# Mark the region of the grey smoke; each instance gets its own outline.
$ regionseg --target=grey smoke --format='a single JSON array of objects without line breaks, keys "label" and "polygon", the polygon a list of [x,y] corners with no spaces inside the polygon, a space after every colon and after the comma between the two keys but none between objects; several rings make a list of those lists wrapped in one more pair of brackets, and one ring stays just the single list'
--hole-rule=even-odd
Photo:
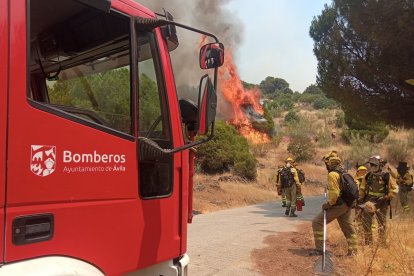
[{"label": "grey smoke", "polygon": [[[163,9],[169,11],[174,17],[174,21],[187,25],[212,33],[224,44],[226,50],[231,49],[233,55],[237,55],[237,49],[242,41],[243,35],[243,26],[239,18],[225,6],[233,0],[163,0],[159,1],[143,0],[138,2],[152,10],[159,13],[163,13]],[[198,47],[200,36],[189,31],[178,28],[177,30],[180,43],[179,47],[171,53],[171,57],[174,70],[179,97],[188,98],[196,100],[196,91],[200,77],[207,72],[200,69],[198,63]],[[231,116],[231,107],[224,101],[218,92],[219,100],[218,112],[222,114],[226,113]],[[226,110],[230,112],[223,112]]]}]

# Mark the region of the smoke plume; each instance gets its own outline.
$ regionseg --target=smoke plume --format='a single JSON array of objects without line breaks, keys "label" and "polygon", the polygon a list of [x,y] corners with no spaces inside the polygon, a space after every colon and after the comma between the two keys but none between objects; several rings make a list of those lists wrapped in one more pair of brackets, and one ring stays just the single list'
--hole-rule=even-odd
[{"label": "smoke plume", "polygon": [[[226,5],[233,0],[207,0],[209,1],[197,0],[190,1],[184,0],[163,0],[159,1],[143,0],[138,2],[158,13],[163,13],[163,9],[169,11],[174,17],[174,21],[214,34],[225,46],[225,51],[231,50],[233,54],[237,54],[238,45],[242,42],[243,32],[243,25],[237,16],[228,9]],[[197,93],[199,78],[207,72],[199,69],[198,58],[199,45],[201,36],[192,32],[177,27],[177,30],[180,46],[170,54],[172,61],[178,94],[180,98],[188,98],[193,100],[197,100]],[[222,98],[222,94],[218,90],[218,111],[219,117],[232,118],[232,114],[230,104]]]}]

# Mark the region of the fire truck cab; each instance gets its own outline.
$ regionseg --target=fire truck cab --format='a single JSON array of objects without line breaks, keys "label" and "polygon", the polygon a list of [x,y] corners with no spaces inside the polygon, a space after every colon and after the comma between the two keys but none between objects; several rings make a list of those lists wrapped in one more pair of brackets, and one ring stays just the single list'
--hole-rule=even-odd
[{"label": "fire truck cab", "polygon": [[[217,69],[223,62],[223,45],[211,34],[171,21],[170,15],[166,13],[164,18],[131,0],[0,0],[0,263],[0,275],[186,275],[189,258],[186,253],[187,245],[187,222],[191,217],[193,156],[191,148],[213,137],[216,102],[215,94]],[[215,42],[203,46],[200,52],[200,67],[214,73],[215,77],[212,82],[207,74],[201,79],[198,105],[184,99],[178,101],[169,52],[178,46],[176,27],[186,28],[214,38]],[[193,139],[197,133],[206,135],[204,139]]]}]

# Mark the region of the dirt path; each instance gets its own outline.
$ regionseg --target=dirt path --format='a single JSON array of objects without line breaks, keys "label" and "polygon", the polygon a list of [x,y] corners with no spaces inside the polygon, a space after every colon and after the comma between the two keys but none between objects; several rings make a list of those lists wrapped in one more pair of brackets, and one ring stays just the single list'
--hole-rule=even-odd
[{"label": "dirt path", "polygon": [[[288,218],[284,216],[284,208],[280,207],[280,202],[274,202],[233,209],[225,210],[196,216],[189,228],[188,252],[191,260],[188,275],[261,275],[266,272],[261,269],[262,265],[257,262],[263,252],[259,251],[268,247],[266,243],[276,235],[276,244],[278,235],[291,235],[300,237],[299,226],[309,221],[319,212],[323,199],[320,197],[312,197],[307,199],[306,206],[302,212],[298,212],[299,218]],[[280,255],[284,251],[279,251],[279,247],[275,247],[268,254]],[[287,246],[286,239],[279,240],[282,249]],[[290,275],[282,272],[268,275]]]}]

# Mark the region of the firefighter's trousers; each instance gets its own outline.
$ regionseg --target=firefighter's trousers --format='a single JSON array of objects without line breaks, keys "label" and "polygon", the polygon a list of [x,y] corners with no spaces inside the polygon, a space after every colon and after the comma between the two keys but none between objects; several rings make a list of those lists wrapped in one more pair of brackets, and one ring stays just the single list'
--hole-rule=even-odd
[{"label": "firefighter's trousers", "polygon": [[375,211],[375,213],[371,213],[364,210],[362,214],[362,221],[363,225],[364,233],[365,244],[367,245],[372,244],[373,238],[372,223],[373,225],[373,217],[375,216],[377,220],[378,224],[379,242],[385,245],[386,243],[386,218],[388,209],[388,205],[384,204],[382,206]]},{"label": "firefighter's trousers", "polygon": [[282,205],[285,206],[286,206],[286,199],[287,201],[285,193],[285,189],[282,189],[282,197],[281,195],[282,199]]},{"label": "firefighter's trousers", "polygon": [[406,185],[400,184],[399,187],[399,198],[401,203],[402,209],[403,207],[404,212],[409,212],[410,210],[410,208],[408,198],[408,194],[410,190],[410,188]]},{"label": "firefighter's trousers", "polygon": [[[357,249],[357,239],[355,229],[353,225],[351,209],[350,207],[343,203],[343,204],[330,207],[326,212],[326,222],[327,224],[337,219],[340,227],[347,241],[348,245],[348,252],[355,252]],[[322,211],[313,219],[312,224],[315,242],[315,246],[317,250],[323,250],[323,211]]]},{"label": "firefighter's trousers", "polygon": [[294,183],[291,187],[287,187],[283,188],[283,192],[286,196],[286,205],[287,209],[291,209],[296,210],[296,193],[297,191],[296,186]]}]

